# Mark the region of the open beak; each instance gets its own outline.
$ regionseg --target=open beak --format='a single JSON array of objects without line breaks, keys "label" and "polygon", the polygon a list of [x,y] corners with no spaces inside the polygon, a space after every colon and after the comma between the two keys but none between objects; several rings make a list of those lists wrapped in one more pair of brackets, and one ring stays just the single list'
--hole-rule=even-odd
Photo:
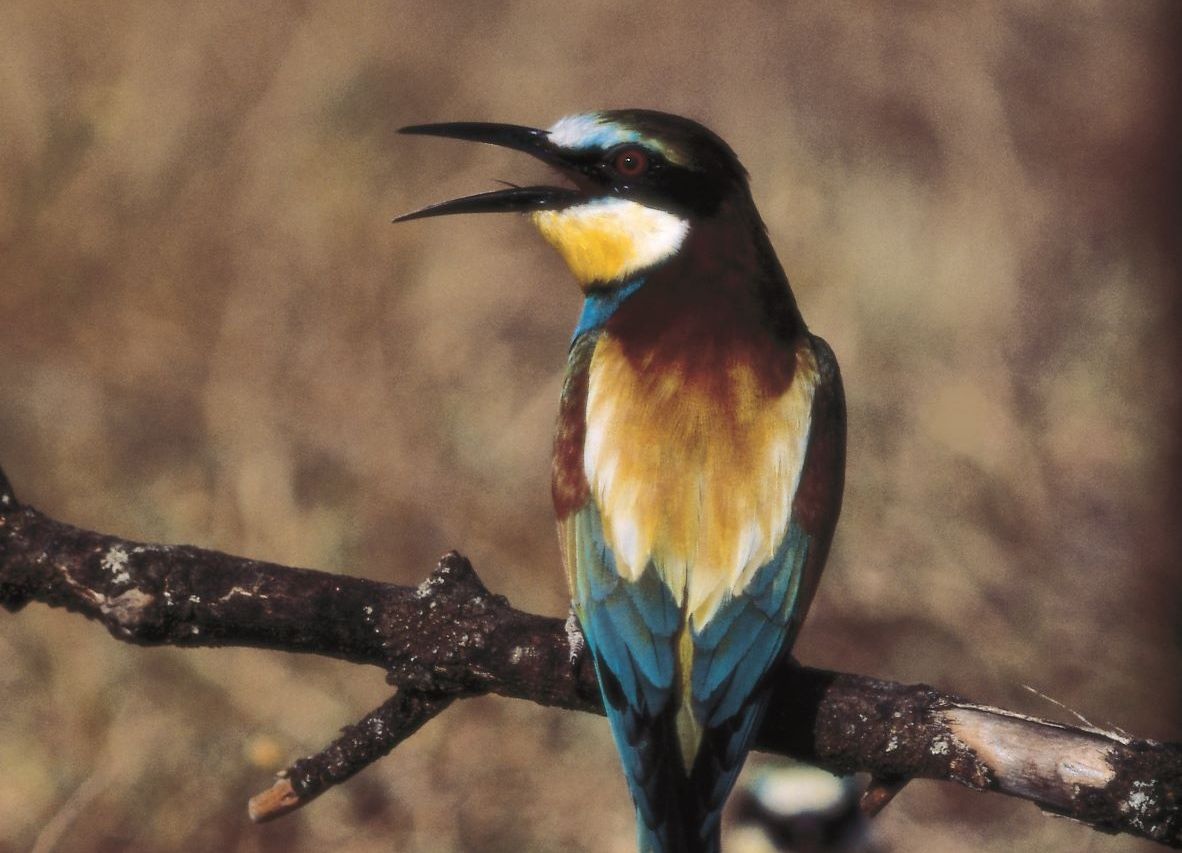
[{"label": "open beak", "polygon": [[[582,200],[584,195],[575,189],[548,186],[512,187],[437,203],[397,217],[392,221],[397,222],[449,214],[495,212],[524,212],[565,207]],[[547,131],[515,125],[491,123],[457,122],[449,123],[409,126],[401,129],[401,133],[434,136],[480,142],[523,151],[551,165],[561,168],[571,168],[560,152],[549,140]]]}]

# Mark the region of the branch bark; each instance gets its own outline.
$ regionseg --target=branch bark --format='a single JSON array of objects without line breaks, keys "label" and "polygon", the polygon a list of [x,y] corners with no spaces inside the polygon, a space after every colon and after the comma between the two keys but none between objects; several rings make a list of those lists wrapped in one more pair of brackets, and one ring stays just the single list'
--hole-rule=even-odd
[{"label": "branch bark", "polygon": [[[455,552],[445,555],[425,582],[414,588],[255,561],[194,547],[143,544],[69,526],[17,502],[0,470],[0,604],[15,612],[32,600],[77,612],[104,625],[118,640],[144,645],[207,646],[240,645],[318,654],[383,668],[398,693],[318,754],[294,763],[269,790],[251,800],[251,818],[263,821],[291,811],[380,758],[458,698],[493,693],[573,710],[602,713],[593,666],[585,655],[572,656],[572,641],[562,620],[520,612],[486,589],[467,560]],[[971,702],[924,685],[906,685],[786,664],[776,675],[776,693],[758,741],[758,748],[807,761],[838,773],[865,771],[882,781],[866,808],[880,809],[907,779],[921,778],[953,781],[979,791],[994,791],[1029,800],[1046,811],[1067,816],[1105,832],[1125,832],[1182,849],[1182,744],[1165,744],[1093,729],[1062,725]]]}]

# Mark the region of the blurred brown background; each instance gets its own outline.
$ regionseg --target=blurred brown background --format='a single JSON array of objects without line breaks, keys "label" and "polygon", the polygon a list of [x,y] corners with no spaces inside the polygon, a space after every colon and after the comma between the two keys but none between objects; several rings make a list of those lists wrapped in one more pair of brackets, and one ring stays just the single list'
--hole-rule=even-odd
[{"label": "blurred brown background", "polygon": [[[425,203],[544,173],[520,154],[394,134],[405,123],[468,119],[547,125],[565,113],[598,107],[650,106],[698,117],[730,141],[751,171],[757,199],[810,325],[834,345],[846,375],[852,433],[846,507],[828,574],[797,653],[806,662],[938,686],[1021,711],[1071,719],[1027,685],[1101,724],[1160,739],[1182,739],[1178,524],[1179,464],[1178,115],[1177,2],[828,3],[555,4],[49,2],[9,0],[0,5],[0,461],[23,499],[69,522],[140,539],[192,543],[271,560],[416,584],[447,547],[466,551],[491,587],[529,610],[566,612],[548,499],[549,438],[577,292],[555,255],[517,218],[463,218],[390,226],[389,217]],[[345,850],[629,851],[632,819],[604,721],[493,698],[461,703],[367,773],[297,814],[264,828],[248,825],[243,804],[290,759],[317,749],[387,695],[379,673],[328,661],[237,649],[186,652],[126,647],[77,617],[37,606],[0,618],[0,851]],[[878,838],[895,850],[1149,851],[1152,844],[1102,836],[1004,798],[916,782],[877,821]]]}]

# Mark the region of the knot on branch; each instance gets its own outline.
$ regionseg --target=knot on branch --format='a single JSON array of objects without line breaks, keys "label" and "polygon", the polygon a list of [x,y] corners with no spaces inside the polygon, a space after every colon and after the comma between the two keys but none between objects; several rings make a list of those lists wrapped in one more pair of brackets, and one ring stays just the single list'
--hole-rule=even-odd
[{"label": "knot on branch", "polygon": [[[428,608],[433,608],[442,604],[468,604],[479,608],[491,595],[466,557],[453,550],[443,555],[430,575],[417,589],[416,598],[429,601]],[[494,596],[500,600],[498,604],[507,604],[503,597]]]},{"label": "knot on branch", "polygon": [[445,695],[485,693],[479,660],[489,652],[490,639],[511,607],[507,599],[489,592],[466,557],[451,550],[441,558],[429,577],[416,590],[414,596],[417,609],[407,615],[400,613],[391,617],[394,621],[406,618],[417,630],[391,630],[395,625],[386,625],[385,635],[401,637],[400,643],[390,645],[391,663],[388,668],[387,681],[404,689],[426,694]]}]

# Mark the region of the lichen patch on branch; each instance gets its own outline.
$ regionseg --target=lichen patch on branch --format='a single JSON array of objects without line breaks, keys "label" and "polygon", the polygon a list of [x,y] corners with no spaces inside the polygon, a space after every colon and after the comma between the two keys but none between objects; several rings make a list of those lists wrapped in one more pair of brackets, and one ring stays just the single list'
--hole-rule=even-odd
[{"label": "lichen patch on branch", "polygon": [[97,602],[99,610],[105,617],[109,617],[108,626],[112,631],[117,631],[126,635],[133,635],[139,626],[145,619],[145,611],[156,601],[154,596],[133,587],[114,597],[99,596]]},{"label": "lichen patch on branch", "polygon": [[101,562],[102,567],[112,575],[112,582],[116,584],[130,583],[131,577],[127,570],[129,554],[121,545],[114,545],[104,555]]}]

